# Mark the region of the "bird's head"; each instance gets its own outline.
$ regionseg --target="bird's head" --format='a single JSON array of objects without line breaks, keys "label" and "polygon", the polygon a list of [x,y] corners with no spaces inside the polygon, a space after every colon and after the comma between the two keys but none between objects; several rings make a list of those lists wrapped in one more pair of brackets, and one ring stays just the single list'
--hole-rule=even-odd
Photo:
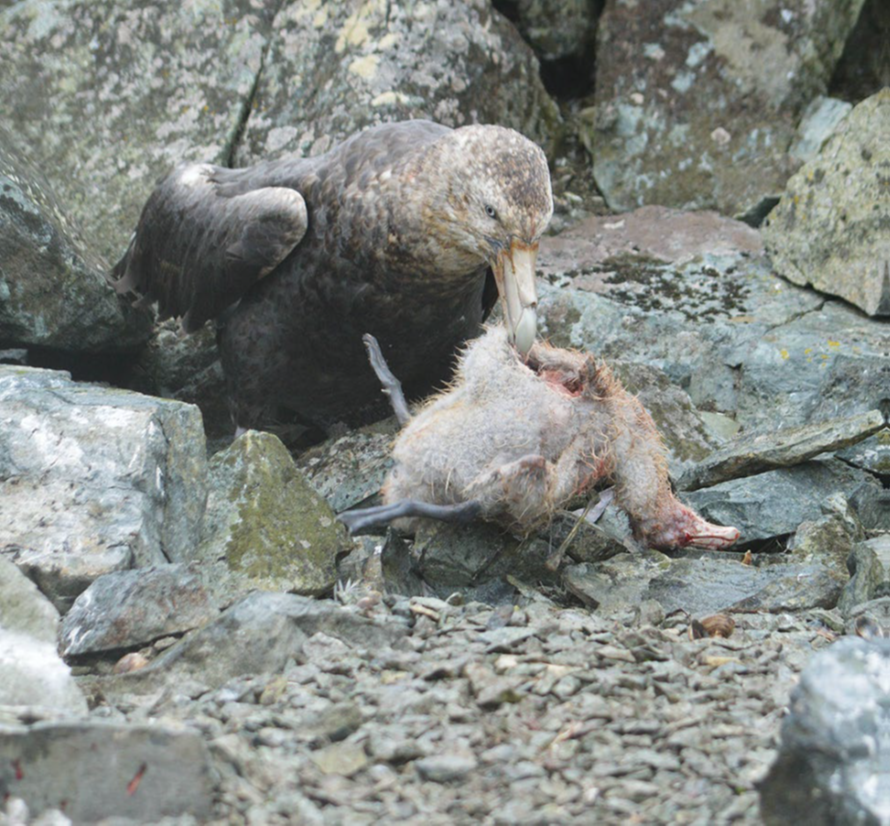
[{"label": "bird's head", "polygon": [[546,157],[538,146],[514,130],[491,125],[474,125],[457,129],[438,142],[442,189],[433,208],[438,229],[448,240],[455,261],[463,261],[468,271],[487,263],[492,269],[503,306],[510,339],[524,356],[535,340],[537,300],[535,270],[538,243],[551,218],[553,209],[550,178]]}]

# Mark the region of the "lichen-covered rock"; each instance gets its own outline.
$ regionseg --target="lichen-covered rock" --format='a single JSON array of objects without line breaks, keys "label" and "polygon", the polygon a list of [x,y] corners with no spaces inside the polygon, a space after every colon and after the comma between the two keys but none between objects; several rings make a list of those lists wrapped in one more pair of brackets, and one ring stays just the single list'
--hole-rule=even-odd
[{"label": "lichen-covered rock", "polygon": [[342,436],[332,438],[304,452],[296,458],[297,465],[316,490],[321,493],[336,512],[358,505],[378,493],[392,464],[392,443],[398,431],[398,423],[392,418],[382,422],[373,424]]},{"label": "lichen-covered rock", "polygon": [[812,100],[804,111],[798,127],[798,136],[789,151],[795,159],[806,162],[816,155],[834,131],[837,126],[852,109],[852,105],[848,102],[820,95]]},{"label": "lichen-covered rock", "polygon": [[791,284],[773,273],[771,263],[761,251],[760,233],[743,224],[708,213],[685,213],[649,206],[623,215],[592,219],[559,236],[542,240],[539,258],[539,316],[542,336],[559,346],[587,350],[605,359],[655,366],[687,393],[700,412],[726,413],[747,430],[769,430],[859,415],[878,408],[887,396],[886,370],[887,330],[852,307]]},{"label": "lichen-covered rock", "polygon": [[332,589],[336,576],[335,558],[350,547],[344,527],[336,521],[334,512],[297,469],[288,451],[275,435],[249,430],[233,442],[230,447],[214,456],[210,465],[210,491],[205,522],[205,538],[198,553],[204,559],[226,558],[229,571],[246,584],[268,590],[286,590],[304,594],[319,594]]},{"label": "lichen-covered rock", "polygon": [[7,346],[23,347],[38,346],[84,353],[133,349],[148,338],[151,317],[122,305],[106,284],[98,263],[92,257],[52,195],[43,175],[13,153],[6,130],[0,130],[0,340]]},{"label": "lichen-covered rock", "polygon": [[668,465],[672,476],[678,476],[685,470],[706,459],[719,444],[710,433],[687,393],[672,383],[662,371],[652,366],[612,359],[608,364],[627,390],[638,398],[652,417],[668,451]]},{"label": "lichen-covered rock", "polygon": [[592,150],[595,180],[612,209],[626,210],[648,203],[695,208],[715,207],[726,214],[755,214],[763,197],[779,194],[794,165],[787,153],[794,136],[797,117],[811,97],[824,92],[848,35],[855,23],[864,0],[802,0],[737,3],[732,0],[665,0],[645,4],[610,0],[599,22],[597,46],[596,109],[586,140]]},{"label": "lichen-covered rock", "polygon": [[769,217],[764,237],[776,271],[796,284],[809,284],[822,291],[844,298],[871,315],[890,315],[890,199],[886,196],[887,177],[890,172],[890,147],[886,138],[890,131],[890,89],[885,89],[856,106],[838,126],[817,155],[790,179],[779,204]]},{"label": "lichen-covered rock", "polygon": [[272,37],[242,147],[237,156],[238,166],[291,151],[317,155],[358,129],[381,122],[423,117],[454,127],[477,121],[511,127],[543,145],[549,145],[560,114],[539,80],[537,60],[510,23],[493,10],[487,0],[454,3],[426,0],[403,4],[379,0],[327,3],[314,1],[288,4],[275,17]]},{"label": "lichen-covered rock", "polygon": [[197,541],[206,495],[206,457],[200,412],[192,406],[113,389],[72,382],[65,372],[0,366],[0,550],[22,568],[63,613],[76,597],[100,574],[184,558]]},{"label": "lichen-covered rock", "polygon": [[4,79],[4,93],[0,100],[0,119],[46,174],[64,210],[80,226],[91,249],[110,260],[121,253],[155,179],[183,160],[227,161],[261,64],[273,3],[246,0],[200,1],[187,4],[27,0],[0,11],[0,74]]}]

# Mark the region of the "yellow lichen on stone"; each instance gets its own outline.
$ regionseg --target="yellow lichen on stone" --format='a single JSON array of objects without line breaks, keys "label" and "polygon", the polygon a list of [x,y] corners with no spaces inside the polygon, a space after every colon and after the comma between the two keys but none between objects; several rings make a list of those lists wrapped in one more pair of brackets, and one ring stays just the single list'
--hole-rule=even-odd
[{"label": "yellow lichen on stone", "polygon": [[369,80],[375,76],[379,62],[379,58],[374,54],[354,59],[348,67],[349,71],[354,74],[367,80]]},{"label": "yellow lichen on stone", "polygon": [[368,0],[346,19],[340,31],[335,46],[335,50],[338,54],[343,52],[347,46],[359,47],[365,44],[370,38],[370,26],[376,21],[380,21],[385,11],[385,3],[378,0]]},{"label": "yellow lichen on stone", "polygon": [[378,107],[398,104],[405,105],[409,104],[409,97],[403,93],[390,90],[376,96],[371,102],[372,107]]}]

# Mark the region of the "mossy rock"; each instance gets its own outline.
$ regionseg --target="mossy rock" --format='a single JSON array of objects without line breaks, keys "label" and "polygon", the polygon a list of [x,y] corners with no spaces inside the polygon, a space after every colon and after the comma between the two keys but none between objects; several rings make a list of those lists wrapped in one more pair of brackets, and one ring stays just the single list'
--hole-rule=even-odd
[{"label": "mossy rock", "polygon": [[201,556],[205,558],[225,559],[229,569],[238,579],[265,590],[284,590],[304,594],[320,594],[332,589],[336,576],[335,559],[349,547],[345,530],[326,501],[315,491],[299,471],[281,441],[272,434],[250,431],[234,441],[231,446],[213,457],[210,470],[211,484]]}]

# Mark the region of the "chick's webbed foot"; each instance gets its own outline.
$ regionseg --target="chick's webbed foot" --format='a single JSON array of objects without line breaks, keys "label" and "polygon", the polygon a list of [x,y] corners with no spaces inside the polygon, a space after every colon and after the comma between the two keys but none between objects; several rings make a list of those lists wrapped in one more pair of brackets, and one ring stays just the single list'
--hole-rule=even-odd
[{"label": "chick's webbed foot", "polygon": [[389,524],[396,519],[413,517],[435,519],[441,521],[463,524],[473,521],[481,514],[481,506],[474,500],[452,505],[439,505],[413,500],[404,500],[396,503],[343,512],[336,518],[344,524],[352,535],[359,535]]}]

